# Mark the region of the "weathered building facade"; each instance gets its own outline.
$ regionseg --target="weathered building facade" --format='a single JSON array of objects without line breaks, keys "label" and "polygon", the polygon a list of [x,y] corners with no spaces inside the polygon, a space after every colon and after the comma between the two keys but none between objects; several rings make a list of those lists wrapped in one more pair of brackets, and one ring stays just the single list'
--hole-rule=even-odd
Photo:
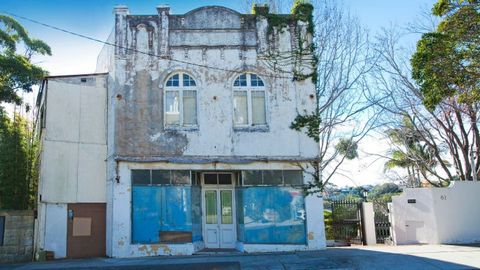
[{"label": "weathered building facade", "polygon": [[[45,120],[40,197],[40,213],[39,248],[55,251],[56,257],[83,257],[75,249],[91,246],[101,232],[92,230],[105,222],[105,255],[115,257],[190,254],[206,249],[235,249],[248,252],[320,249],[325,247],[322,200],[316,196],[303,196],[301,186],[312,180],[309,164],[318,157],[318,145],[304,134],[290,129],[290,124],[299,113],[314,112],[316,104],[315,89],[309,74],[312,69],[311,61],[298,58],[299,51],[310,48],[311,36],[308,20],[292,15],[276,15],[278,20],[269,20],[268,8],[258,6],[256,14],[244,14],[222,7],[202,7],[181,15],[171,15],[168,7],[158,7],[155,15],[129,15],[127,7],[115,7],[115,28],[97,61],[98,74],[63,78],[47,78],[40,104]],[[76,107],[79,112],[68,119],[62,113]],[[59,173],[55,167],[74,166]],[[58,136],[56,148],[50,145],[53,137]],[[72,102],[54,101],[56,95]],[[74,95],[62,89],[78,88]],[[54,222],[58,228],[50,230],[49,224]],[[105,220],[97,221],[103,212]],[[280,20],[285,23],[272,25]]]}]

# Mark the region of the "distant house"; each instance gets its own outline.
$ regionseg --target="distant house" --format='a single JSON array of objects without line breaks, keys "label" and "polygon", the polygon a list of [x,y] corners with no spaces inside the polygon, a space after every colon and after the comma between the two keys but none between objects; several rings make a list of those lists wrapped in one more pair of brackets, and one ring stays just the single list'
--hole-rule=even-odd
[{"label": "distant house", "polygon": [[[325,245],[322,199],[315,196],[304,197],[301,187],[313,179],[299,165],[310,170],[309,164],[318,157],[318,145],[304,134],[290,129],[290,124],[299,113],[314,111],[316,105],[315,90],[311,78],[300,78],[293,73],[278,72],[267,56],[271,54],[283,55],[303,46],[308,47],[311,40],[308,22],[289,15],[277,15],[287,23],[279,26],[268,24],[268,7],[256,7],[262,14],[241,14],[228,8],[213,6],[199,8],[182,15],[170,15],[168,7],[158,7],[155,15],[130,15],[126,6],[115,7],[115,27],[108,41],[99,56],[96,74],[46,77],[38,98],[42,146],[38,217],[37,248],[55,252],[55,258],[101,256],[121,257],[192,254],[205,249],[235,249],[248,252],[323,249]],[[292,71],[301,59],[281,64],[283,69]],[[300,42],[298,36],[304,36],[307,44]]]}]

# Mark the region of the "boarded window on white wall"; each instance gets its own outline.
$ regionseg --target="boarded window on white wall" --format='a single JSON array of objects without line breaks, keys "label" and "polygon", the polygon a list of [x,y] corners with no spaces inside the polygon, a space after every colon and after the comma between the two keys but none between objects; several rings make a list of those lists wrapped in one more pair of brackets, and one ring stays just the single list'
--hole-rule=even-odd
[{"label": "boarded window on white wall", "polygon": [[91,226],[92,220],[91,218],[83,217],[74,217],[73,222],[73,231],[72,235],[75,236],[91,236]]}]

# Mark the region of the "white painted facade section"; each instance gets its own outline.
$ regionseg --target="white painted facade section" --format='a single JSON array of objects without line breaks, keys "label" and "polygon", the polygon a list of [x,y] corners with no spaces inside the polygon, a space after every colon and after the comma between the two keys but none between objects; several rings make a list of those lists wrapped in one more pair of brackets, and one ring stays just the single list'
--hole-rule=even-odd
[{"label": "white painted facade section", "polygon": [[375,245],[377,244],[376,239],[376,233],[374,216],[374,212],[373,203],[371,202],[362,202],[362,225],[364,226],[363,230],[364,229],[366,245]]},{"label": "white painted facade section", "polygon": [[44,228],[44,242],[43,246],[44,250],[54,251],[55,258],[65,258],[67,254],[67,204],[54,204],[48,203],[44,205],[44,219],[46,223],[41,225],[45,226]]},{"label": "white painted facade section", "polygon": [[[480,242],[480,211],[477,210],[477,206],[480,205],[480,182],[464,181],[455,181],[447,188],[427,188],[405,189],[401,195],[392,197],[391,212],[391,216],[394,242],[399,245],[419,243],[426,244],[447,244],[476,243]],[[411,203],[407,202],[411,199]],[[412,200],[416,200],[414,204]]]},{"label": "white painted facade section", "polygon": [[[106,202],[106,196],[106,120],[106,76],[91,76],[89,77],[78,77],[56,78],[49,79],[46,89],[45,114],[46,118],[42,144],[43,148],[40,178],[40,188],[41,202],[60,203],[91,202]],[[85,78],[88,82],[82,83],[80,78]]]},{"label": "white painted facade section", "polygon": [[37,231],[38,241],[37,250],[42,249],[54,252],[55,258],[66,258],[67,242],[67,209],[68,203],[106,203],[106,118],[107,114],[106,97],[107,91],[106,86],[107,80],[105,75],[87,75],[85,76],[57,77],[46,78],[44,86],[42,100],[38,107],[43,108],[44,119],[38,119],[43,123],[41,139],[42,148],[39,186],[38,227]]}]

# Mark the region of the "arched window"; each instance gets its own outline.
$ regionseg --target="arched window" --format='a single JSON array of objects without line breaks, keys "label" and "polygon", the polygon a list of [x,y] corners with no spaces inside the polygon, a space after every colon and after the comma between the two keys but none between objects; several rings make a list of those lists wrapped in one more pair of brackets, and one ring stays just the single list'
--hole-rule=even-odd
[{"label": "arched window", "polygon": [[265,87],[263,80],[255,74],[245,73],[236,78],[233,85],[234,119],[234,126],[249,126],[266,125],[266,120]]},{"label": "arched window", "polygon": [[165,126],[193,126],[197,125],[197,92],[195,80],[189,75],[182,72],[172,74],[165,83],[164,106],[164,110]]}]

